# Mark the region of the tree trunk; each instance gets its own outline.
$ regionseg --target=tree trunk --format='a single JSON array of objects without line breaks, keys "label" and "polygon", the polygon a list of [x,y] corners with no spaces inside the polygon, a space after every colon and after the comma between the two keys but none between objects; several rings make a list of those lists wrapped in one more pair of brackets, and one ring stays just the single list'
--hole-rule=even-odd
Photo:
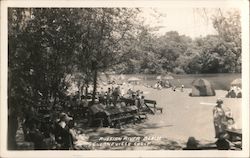
[{"label": "tree trunk", "polygon": [[15,114],[12,112],[11,112],[8,117],[8,149],[11,150],[15,150],[16,148],[16,134],[18,126],[18,122],[16,114]]},{"label": "tree trunk", "polygon": [[92,97],[92,101],[91,105],[93,105],[95,103],[95,99],[97,86],[97,78],[98,72],[96,66],[96,62],[93,62],[93,68],[94,72],[93,79],[93,90]]},{"label": "tree trunk", "polygon": [[[88,82],[86,83],[86,85],[85,85],[86,87],[85,87],[85,97],[87,97],[88,94],[88,86],[89,86]],[[87,99],[87,98],[86,98]]]}]

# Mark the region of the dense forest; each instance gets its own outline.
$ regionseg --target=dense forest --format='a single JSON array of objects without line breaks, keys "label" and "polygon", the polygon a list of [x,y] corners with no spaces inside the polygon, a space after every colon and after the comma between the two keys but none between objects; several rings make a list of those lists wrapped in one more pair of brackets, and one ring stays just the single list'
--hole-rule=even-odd
[{"label": "dense forest", "polygon": [[157,36],[151,33],[149,28],[140,32],[137,37],[137,41],[133,41],[134,47],[132,52],[128,59],[123,59],[126,61],[118,68],[113,69],[121,73],[143,73],[158,74],[170,72],[178,74],[211,73],[228,73],[241,72],[241,34],[240,17],[239,12],[230,12],[223,16],[212,16],[213,26],[217,32],[217,35],[210,35],[193,39],[185,35],[181,35],[176,31],[165,32],[165,35]]},{"label": "dense forest", "polygon": [[213,26],[217,31],[217,35],[210,35],[193,39],[185,35],[181,35],[175,31],[168,32],[164,35],[159,36],[154,33],[155,28],[145,25],[143,21],[138,15],[142,10],[138,8],[87,8],[83,9],[55,8],[8,8],[8,102],[11,118],[9,125],[14,126],[17,116],[21,116],[24,111],[26,106],[32,106],[41,104],[45,104],[52,107],[63,102],[67,98],[65,93],[68,87],[67,76],[71,74],[78,74],[76,79],[80,79],[83,84],[82,89],[88,90],[88,85],[93,85],[93,101],[95,96],[98,77],[101,73],[112,71],[128,74],[135,73],[151,74],[174,73],[178,74],[189,73],[235,73],[241,72],[241,36],[240,13],[235,11],[212,16]]}]

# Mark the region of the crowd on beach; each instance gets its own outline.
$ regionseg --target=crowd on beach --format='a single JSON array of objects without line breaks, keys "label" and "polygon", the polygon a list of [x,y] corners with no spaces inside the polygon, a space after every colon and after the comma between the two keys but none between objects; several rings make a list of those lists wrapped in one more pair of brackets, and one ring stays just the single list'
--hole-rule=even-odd
[{"label": "crowd on beach", "polygon": [[[24,136],[24,140],[29,142],[29,141],[34,143],[34,149],[46,149],[50,148],[61,149],[73,149],[75,143],[81,141],[87,143],[87,138],[82,132],[77,131],[76,124],[76,120],[78,112],[83,115],[78,119],[87,119],[89,112],[89,107],[91,100],[91,96],[83,95],[79,96],[79,92],[74,96],[68,96],[63,104],[54,107],[40,106],[36,109],[33,107],[25,107],[27,108],[22,120],[22,128]],[[131,103],[139,108],[144,105],[144,98],[143,91],[139,90],[135,91],[130,88],[126,91],[118,85],[113,86],[108,87],[106,91],[102,88],[98,90],[96,95],[95,104],[100,104],[104,105],[107,109],[112,107],[127,106],[124,102],[121,101],[123,97],[135,101]],[[84,112],[82,111],[84,108]]]},{"label": "crowd on beach", "polygon": [[231,98],[242,98],[242,91],[240,87],[238,86],[231,86],[230,89],[229,89],[227,94],[226,97]]},{"label": "crowd on beach", "polygon": [[[29,141],[34,142],[34,148],[37,149],[54,149],[73,149],[75,144],[77,144],[80,140],[82,144],[88,144],[88,137],[84,133],[77,130],[75,122],[76,114],[82,111],[78,109],[74,110],[75,107],[85,108],[86,112],[81,116],[87,118],[90,99],[87,95],[81,95],[78,93],[74,96],[68,96],[64,104],[60,105],[58,109],[45,109],[45,113],[41,116],[43,121],[39,117],[38,110],[32,107],[27,108],[24,116],[22,129],[23,129],[25,141]],[[133,105],[137,106],[139,110],[142,109],[144,105],[145,97],[144,92],[140,90],[134,90],[125,84],[121,85],[110,84],[106,88],[100,87],[97,92],[96,99],[96,103],[105,105],[108,108],[123,106],[127,106],[124,102],[120,101],[124,98],[133,100]],[[224,142],[224,146],[230,144],[228,140],[228,136],[226,130],[236,130],[234,119],[230,110],[225,110],[222,106],[224,100],[218,99],[216,103],[217,103],[213,110],[214,123],[215,131],[215,136],[218,140],[219,145]],[[180,86],[180,91],[183,91],[184,85]],[[53,111],[49,115],[46,110]],[[174,92],[176,87],[173,86],[172,89]],[[162,85],[158,81],[157,84]]]}]

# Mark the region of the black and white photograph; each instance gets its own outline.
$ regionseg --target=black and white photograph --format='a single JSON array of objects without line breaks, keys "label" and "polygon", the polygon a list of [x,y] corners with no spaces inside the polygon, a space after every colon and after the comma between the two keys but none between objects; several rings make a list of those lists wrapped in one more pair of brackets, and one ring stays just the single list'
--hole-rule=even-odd
[{"label": "black and white photograph", "polygon": [[1,94],[5,96],[1,102],[1,114],[5,113],[5,120],[1,117],[1,123],[5,122],[6,131],[1,130],[1,136],[7,140],[0,143],[6,147],[7,152],[33,151],[35,157],[37,152],[42,151],[55,152],[66,151],[71,152],[96,151],[162,151],[166,153],[173,151],[177,153],[192,151],[192,153],[203,151],[214,152],[232,152],[235,157],[238,152],[248,151],[249,131],[245,124],[249,125],[249,70],[245,67],[244,62],[249,53],[248,46],[243,49],[245,39],[244,34],[243,8],[240,4],[225,6],[221,5],[209,7],[192,5],[182,7],[163,5],[143,6],[105,5],[101,7],[84,5],[75,6],[61,5],[57,0],[58,6],[20,5],[5,5],[6,19],[1,21],[2,26],[7,29],[5,35],[1,35],[1,46],[6,58],[4,71],[1,62]]}]

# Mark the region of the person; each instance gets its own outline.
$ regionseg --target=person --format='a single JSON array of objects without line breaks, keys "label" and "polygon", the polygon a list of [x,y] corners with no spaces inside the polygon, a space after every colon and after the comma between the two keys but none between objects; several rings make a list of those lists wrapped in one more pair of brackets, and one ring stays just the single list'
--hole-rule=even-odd
[{"label": "person", "polygon": [[242,98],[242,92],[240,90],[237,95],[237,98]]},{"label": "person", "polygon": [[40,132],[39,127],[40,123],[38,122],[34,124],[31,124],[29,133],[30,141],[34,143],[34,148],[35,150],[40,149],[45,149],[46,147],[44,140],[45,138],[41,131]]},{"label": "person", "polygon": [[229,150],[230,148],[230,143],[227,139],[226,137],[227,137],[225,132],[221,132],[220,134],[219,132],[219,136],[216,142],[215,143],[216,145],[218,150]]},{"label": "person", "polygon": [[38,114],[37,113],[35,109],[33,109],[35,108],[31,106],[27,106],[26,108],[25,106],[24,117],[23,127],[24,137],[27,142],[29,139],[30,138],[26,136],[29,136],[27,135],[31,129],[32,127],[33,129],[33,124],[37,124],[35,123],[39,122]]},{"label": "person", "polygon": [[162,89],[161,83],[160,85],[159,83],[157,89],[160,90]]},{"label": "person", "polygon": [[124,87],[121,87],[121,96],[122,98],[125,94],[125,92]]},{"label": "person", "polygon": [[66,103],[65,107],[65,111],[69,114],[72,110],[72,106],[74,103],[74,98],[71,96],[70,96],[68,101]]},{"label": "person", "polygon": [[140,109],[140,101],[139,94],[136,94],[134,98],[134,105],[139,108],[137,109]]},{"label": "person", "polygon": [[184,90],[184,85],[181,85],[181,92],[185,91]]},{"label": "person", "polygon": [[176,91],[176,86],[172,86],[172,90],[175,91]]},{"label": "person", "polygon": [[228,108],[224,108],[225,115],[226,117],[227,125],[227,129],[234,130],[232,129],[236,129],[235,121],[233,115],[233,114],[230,108],[226,107]]},{"label": "person", "polygon": [[105,93],[102,87],[101,90],[99,94],[99,102],[102,104],[106,103],[105,102],[105,98],[104,100]]},{"label": "person", "polygon": [[236,94],[234,89],[231,89],[229,93],[228,94],[229,98],[236,98]]},{"label": "person", "polygon": [[72,148],[73,146],[73,137],[69,130],[70,130],[69,126],[69,122],[74,119],[70,117],[65,113],[62,113],[61,112],[59,121],[56,123],[55,128],[55,139],[56,141],[59,145],[60,149],[68,150]]},{"label": "person", "polygon": [[120,93],[119,86],[115,88],[112,94],[113,101],[113,105],[116,106],[118,99],[120,95]]},{"label": "person", "polygon": [[142,95],[140,99],[139,106],[140,109],[144,107],[145,105],[144,106],[145,102],[145,97]]},{"label": "person", "polygon": [[112,98],[112,92],[111,88],[108,88],[108,90],[106,94],[106,105],[109,106],[110,106]]},{"label": "person", "polygon": [[92,149],[91,145],[92,144],[88,142],[89,137],[82,132],[77,130],[77,129],[74,128],[73,124],[69,124],[69,132],[72,136],[73,139],[74,149],[84,149],[88,150]]},{"label": "person", "polygon": [[214,122],[215,134],[215,138],[219,138],[220,133],[224,133],[226,128],[227,128],[227,122],[225,113],[222,107],[223,101],[222,99],[218,98],[216,102],[217,103],[215,107],[213,109],[213,116]]},{"label": "person", "polygon": [[199,148],[198,147],[199,143],[198,142],[195,138],[196,137],[189,137],[187,143],[186,144],[186,148],[183,149],[186,150],[198,150]]},{"label": "person", "polygon": [[129,96],[130,97],[131,97],[133,93],[132,89],[129,88],[127,92],[127,93]]},{"label": "person", "polygon": [[235,122],[233,118],[228,118],[227,121],[227,129],[231,130],[235,130],[236,128]]}]

